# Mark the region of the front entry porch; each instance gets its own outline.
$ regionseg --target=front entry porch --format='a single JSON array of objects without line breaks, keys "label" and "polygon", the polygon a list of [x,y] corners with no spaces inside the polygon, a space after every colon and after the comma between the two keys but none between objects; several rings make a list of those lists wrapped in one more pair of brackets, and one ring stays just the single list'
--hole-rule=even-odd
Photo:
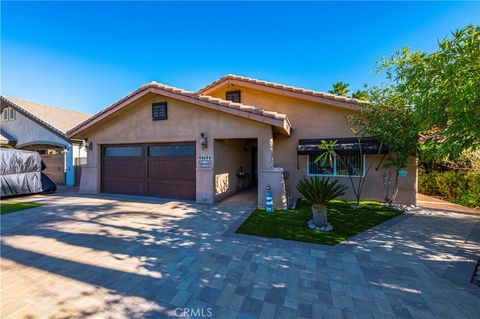
[{"label": "front entry porch", "polygon": [[258,172],[257,143],[257,139],[215,139],[214,144],[214,158],[216,159],[214,167],[214,183],[215,191],[214,198],[215,202],[246,190],[257,184],[258,176]]},{"label": "front entry porch", "polygon": [[[272,189],[275,209],[286,209],[286,194],[283,176],[284,169],[273,166],[273,140],[271,135],[263,136],[243,138],[214,138],[206,150],[197,150],[199,161],[197,165],[197,202],[214,203],[248,189],[258,189],[257,200],[259,207],[265,207],[265,191],[268,184]],[[211,158],[211,167],[201,167],[200,158]]]}]

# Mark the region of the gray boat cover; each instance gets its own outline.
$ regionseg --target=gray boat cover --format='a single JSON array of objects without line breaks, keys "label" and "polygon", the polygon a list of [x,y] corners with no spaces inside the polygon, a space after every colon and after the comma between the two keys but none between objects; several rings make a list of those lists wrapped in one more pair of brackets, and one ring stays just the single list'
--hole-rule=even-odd
[{"label": "gray boat cover", "polygon": [[38,193],[43,191],[41,178],[42,162],[40,154],[36,152],[12,149],[0,148],[0,175],[1,183],[0,187],[1,197],[17,195]]}]

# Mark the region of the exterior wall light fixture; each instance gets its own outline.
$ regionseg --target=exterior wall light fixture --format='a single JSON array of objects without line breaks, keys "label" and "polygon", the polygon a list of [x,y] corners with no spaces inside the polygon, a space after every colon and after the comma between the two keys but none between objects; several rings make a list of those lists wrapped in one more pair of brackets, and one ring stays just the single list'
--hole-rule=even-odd
[{"label": "exterior wall light fixture", "polygon": [[93,149],[93,144],[90,140],[90,142],[88,142],[88,138],[86,138],[83,142],[82,146],[85,150],[87,152]]},{"label": "exterior wall light fixture", "polygon": [[208,141],[206,136],[204,132],[203,131],[200,135],[200,142],[199,142],[202,149],[202,150],[206,150],[208,146]]}]

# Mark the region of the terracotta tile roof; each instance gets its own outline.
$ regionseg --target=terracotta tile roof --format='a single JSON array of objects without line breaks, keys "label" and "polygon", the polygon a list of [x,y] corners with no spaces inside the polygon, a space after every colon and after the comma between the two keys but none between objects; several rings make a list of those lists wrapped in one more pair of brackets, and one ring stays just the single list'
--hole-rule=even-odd
[{"label": "terracotta tile roof", "polygon": [[357,107],[367,102],[360,100],[318,91],[311,90],[287,85],[278,83],[265,81],[247,77],[232,74],[228,74],[215,81],[208,85],[198,91],[198,93],[208,94],[211,89],[225,81],[239,81],[249,83],[268,88],[278,89],[294,93],[302,94],[308,96],[316,97],[324,99],[327,101],[329,100],[347,103]]},{"label": "terracotta tile roof", "polygon": [[70,129],[89,118],[91,115],[84,113],[63,108],[32,102],[16,98],[13,98],[2,96],[2,99],[6,99],[18,107],[24,110],[28,115],[32,116],[51,127],[60,132],[64,135]]},{"label": "terracotta tile roof", "polygon": [[273,125],[286,127],[289,134],[291,126],[289,121],[286,115],[280,113],[267,111],[253,106],[233,102],[185,90],[152,81],[149,83],[142,86],[138,89],[125,97],[104,109],[90,118],[70,130],[67,134],[71,136],[83,130],[86,125],[108,112],[113,110],[125,102],[142,92],[150,90],[150,92],[162,94],[162,92],[173,94],[172,98],[176,98],[183,97],[191,100],[191,103],[195,103],[195,101],[208,103],[208,104],[216,106],[216,110],[222,111],[250,119],[255,120],[260,116],[266,119],[270,119],[275,121],[262,121]]}]

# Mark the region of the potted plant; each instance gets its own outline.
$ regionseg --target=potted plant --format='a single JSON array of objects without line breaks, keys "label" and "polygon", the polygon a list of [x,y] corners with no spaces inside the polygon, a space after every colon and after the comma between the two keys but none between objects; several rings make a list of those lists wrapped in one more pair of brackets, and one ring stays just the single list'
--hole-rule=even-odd
[{"label": "potted plant", "polygon": [[318,228],[328,226],[327,215],[327,206],[328,202],[340,196],[344,195],[346,190],[348,187],[340,184],[335,180],[331,180],[322,176],[321,180],[318,176],[308,178],[304,178],[297,183],[297,188],[304,198],[312,204],[313,222],[314,226]]}]

